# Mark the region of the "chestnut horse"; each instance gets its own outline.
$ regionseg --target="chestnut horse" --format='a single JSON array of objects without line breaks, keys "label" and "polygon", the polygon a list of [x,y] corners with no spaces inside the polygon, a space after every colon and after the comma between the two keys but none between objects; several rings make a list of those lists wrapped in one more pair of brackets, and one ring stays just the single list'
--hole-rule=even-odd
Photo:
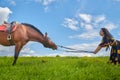
[{"label": "chestnut horse", "polygon": [[[27,42],[32,41],[38,42],[42,44],[43,44],[44,47],[53,49],[53,50],[57,49],[57,48],[56,44],[49,39],[47,35],[47,34],[46,32],[44,36],[40,31],[40,30],[37,29],[37,28],[30,24],[25,23],[21,23],[21,24],[18,23],[14,25],[17,27],[15,31],[11,33],[12,43],[13,41],[12,46],[15,46],[14,58],[13,65],[15,65],[18,57],[19,55],[19,53],[22,48]],[[11,46],[10,42],[7,40],[8,34],[9,33],[0,31],[0,38],[1,36],[0,40],[0,44],[4,46]]]}]

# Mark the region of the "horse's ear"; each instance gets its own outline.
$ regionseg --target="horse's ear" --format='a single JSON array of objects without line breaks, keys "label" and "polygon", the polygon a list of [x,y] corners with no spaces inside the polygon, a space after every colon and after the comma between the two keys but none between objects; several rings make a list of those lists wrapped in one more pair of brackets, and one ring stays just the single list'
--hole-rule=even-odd
[{"label": "horse's ear", "polygon": [[46,31],[45,36],[46,39],[48,35],[48,34]]}]

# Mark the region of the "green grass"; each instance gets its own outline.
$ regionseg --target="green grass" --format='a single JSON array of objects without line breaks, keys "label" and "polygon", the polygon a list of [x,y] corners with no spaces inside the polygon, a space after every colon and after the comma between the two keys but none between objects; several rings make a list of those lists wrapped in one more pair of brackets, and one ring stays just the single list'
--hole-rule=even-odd
[{"label": "green grass", "polygon": [[106,57],[97,57],[93,58],[85,57],[81,58],[77,57],[19,57],[19,58],[16,65],[14,66],[12,66],[13,57],[0,57],[0,80],[120,80],[120,65],[107,64],[108,59],[110,58]]}]

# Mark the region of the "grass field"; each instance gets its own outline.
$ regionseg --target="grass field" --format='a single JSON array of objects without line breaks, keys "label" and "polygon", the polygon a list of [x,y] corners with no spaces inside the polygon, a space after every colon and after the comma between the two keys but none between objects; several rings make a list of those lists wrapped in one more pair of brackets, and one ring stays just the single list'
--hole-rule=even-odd
[{"label": "grass field", "polygon": [[116,65],[108,64],[107,65],[108,57],[96,57],[92,58],[86,57],[81,58],[79,57],[19,57],[19,58],[16,65],[14,66],[11,65],[13,60],[13,57],[0,57],[0,80],[120,80],[120,65]]}]

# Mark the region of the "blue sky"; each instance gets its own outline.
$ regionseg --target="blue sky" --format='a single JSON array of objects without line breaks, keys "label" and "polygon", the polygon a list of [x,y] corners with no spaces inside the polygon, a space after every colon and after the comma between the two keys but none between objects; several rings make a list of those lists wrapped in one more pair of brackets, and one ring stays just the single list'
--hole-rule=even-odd
[{"label": "blue sky", "polygon": [[[99,35],[99,31],[101,27],[105,27],[108,28],[115,38],[119,40],[120,38],[120,31],[119,27],[120,23],[120,0],[0,0],[0,23],[2,24],[5,19],[9,22],[14,21],[29,23],[35,26],[44,33],[48,32],[50,38],[57,44],[81,50],[88,50],[93,51],[101,41],[101,37]],[[37,43],[30,42],[25,46],[21,52],[21,55],[31,55],[35,56],[44,55],[58,55],[56,54],[63,56],[67,55],[74,56],[94,56],[93,54],[85,53],[81,53],[77,54],[73,53],[69,53],[58,51],[52,51],[54,50],[44,48],[41,44]],[[4,48],[6,47],[0,46],[1,55],[13,55],[14,47]],[[100,55],[109,55],[109,53],[104,51],[104,49],[97,54]]]}]

